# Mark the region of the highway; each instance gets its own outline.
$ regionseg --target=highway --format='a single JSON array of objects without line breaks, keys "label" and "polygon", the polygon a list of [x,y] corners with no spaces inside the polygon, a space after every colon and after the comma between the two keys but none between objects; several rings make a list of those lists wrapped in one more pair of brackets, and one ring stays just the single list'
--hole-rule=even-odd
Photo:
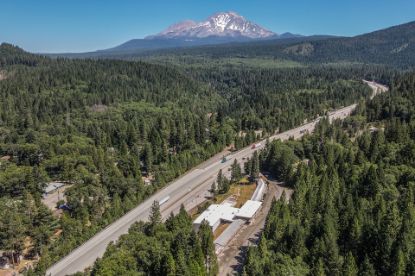
[{"label": "highway", "polygon": [[[102,257],[109,243],[116,240],[122,235],[126,233],[132,224],[138,221],[145,221],[148,219],[150,207],[154,201],[160,201],[168,197],[168,201],[161,205],[161,211],[164,219],[172,212],[177,212],[181,204],[185,204],[185,208],[188,210],[197,205],[194,200],[202,197],[210,188],[212,183],[221,168],[225,173],[236,158],[239,163],[243,163],[243,159],[250,157],[257,150],[261,149],[266,145],[264,140],[254,149],[250,146],[228,155],[226,162],[222,163],[222,157],[217,155],[206,162],[177,179],[164,188],[160,190],[145,201],[95,235],[89,240],[62,259],[47,270],[46,275],[57,276],[72,274],[81,271],[90,266],[94,263],[96,259]],[[315,126],[321,118],[321,116],[313,121],[298,127],[279,134],[274,135],[269,138],[270,141],[278,139],[285,140],[291,137],[297,139],[309,132],[310,133],[314,130]],[[357,105],[355,104],[328,113],[330,120],[338,119],[342,119],[350,115]],[[383,86],[369,81],[368,85],[373,89],[373,93],[378,93],[378,91],[384,91]]]}]

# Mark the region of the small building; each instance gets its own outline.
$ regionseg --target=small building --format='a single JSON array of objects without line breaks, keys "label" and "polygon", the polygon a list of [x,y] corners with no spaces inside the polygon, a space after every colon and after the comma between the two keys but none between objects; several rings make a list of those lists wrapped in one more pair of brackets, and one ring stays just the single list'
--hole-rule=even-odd
[{"label": "small building", "polygon": [[148,174],[145,175],[147,176],[142,176],[142,180],[143,180],[145,186],[150,186],[153,182],[155,180],[153,176]]},{"label": "small building", "polygon": [[6,155],[1,157],[0,158],[0,165],[3,165],[1,164],[6,163],[10,161],[12,157],[10,155]]},{"label": "small building", "polygon": [[2,161],[10,161],[11,158],[13,158],[9,155],[4,155],[6,156],[2,156],[0,159]]},{"label": "small building", "polygon": [[203,221],[206,220],[209,224],[213,232],[222,222],[230,222],[232,223],[236,220],[241,219],[249,221],[257,212],[262,206],[262,202],[258,201],[249,200],[240,208],[235,208],[228,204],[220,204],[222,205],[215,204],[211,205],[200,215],[196,219],[193,223],[195,230],[198,230]]},{"label": "small building", "polygon": [[0,269],[8,269],[10,268],[9,261],[7,257],[3,256],[3,254],[0,254]]},{"label": "small building", "polygon": [[236,234],[242,226],[244,224],[250,222],[261,208],[262,206],[262,199],[266,190],[266,183],[260,178],[258,180],[256,189],[251,198],[251,200],[247,200],[241,208],[236,208],[232,207],[235,202],[227,201],[220,205],[216,204],[210,205],[193,223],[194,230],[198,230],[202,222],[206,219],[213,231],[223,222],[231,222],[231,224],[215,239],[216,253],[219,253],[229,242]]},{"label": "small building", "polygon": [[379,130],[377,127],[372,126],[369,128],[369,132],[371,133],[376,132]]},{"label": "small building", "polygon": [[52,193],[62,187],[65,186],[65,183],[61,182],[51,182],[47,184],[47,185],[44,189],[44,198],[47,195]]},{"label": "small building", "polygon": [[215,231],[218,226],[219,226],[221,222],[233,222],[233,220],[236,214],[239,210],[238,208],[235,208],[225,204],[221,205],[215,204],[208,206],[208,209],[203,212],[193,223],[195,230],[198,230],[203,221],[206,220],[209,224],[212,229],[212,231]]}]

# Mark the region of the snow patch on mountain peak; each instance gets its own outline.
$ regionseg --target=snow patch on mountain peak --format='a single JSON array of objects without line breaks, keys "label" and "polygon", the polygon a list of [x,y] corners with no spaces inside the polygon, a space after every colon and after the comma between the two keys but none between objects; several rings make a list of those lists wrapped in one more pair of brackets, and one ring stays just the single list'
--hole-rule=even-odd
[{"label": "snow patch on mountain peak", "polygon": [[172,25],[165,30],[154,36],[148,37],[149,38],[204,38],[212,36],[225,37],[234,37],[257,38],[265,38],[277,35],[276,34],[262,27],[257,24],[247,20],[243,17],[235,12],[220,12],[213,15],[203,21],[199,22],[188,20]]}]

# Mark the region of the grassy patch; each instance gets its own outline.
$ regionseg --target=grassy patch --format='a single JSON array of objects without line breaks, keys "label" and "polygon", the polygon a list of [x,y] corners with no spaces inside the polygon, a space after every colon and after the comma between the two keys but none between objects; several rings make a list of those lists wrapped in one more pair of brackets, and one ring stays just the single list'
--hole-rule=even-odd
[{"label": "grassy patch", "polygon": [[256,184],[254,183],[246,182],[246,180],[243,180],[243,184],[237,183],[239,184],[232,184],[228,192],[224,194],[217,195],[216,198],[216,203],[220,204],[221,203],[226,199],[232,196],[235,199],[236,203],[234,207],[239,208],[248,200],[251,199],[252,196],[256,188]]}]

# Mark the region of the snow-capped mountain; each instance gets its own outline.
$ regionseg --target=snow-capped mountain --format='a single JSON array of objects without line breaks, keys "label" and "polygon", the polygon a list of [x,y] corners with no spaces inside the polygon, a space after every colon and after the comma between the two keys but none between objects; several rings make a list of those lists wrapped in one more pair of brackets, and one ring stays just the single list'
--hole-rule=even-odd
[{"label": "snow-capped mountain", "polygon": [[277,36],[276,34],[246,19],[240,15],[234,12],[220,12],[211,16],[204,21],[198,22],[188,20],[172,25],[165,30],[156,35],[147,37],[147,39],[169,39],[173,38],[177,39],[182,38],[187,38],[189,39],[194,38],[221,37],[238,38],[261,39]]},{"label": "snow-capped mountain", "polygon": [[302,36],[300,35],[285,33],[279,35],[271,31],[264,28],[257,24],[246,19],[235,12],[220,12],[208,17],[205,21],[197,22],[190,20],[186,20],[172,25],[165,30],[157,34],[141,39],[133,39],[115,47],[101,51],[106,52],[121,53],[143,51],[170,48],[191,47],[205,45],[211,45],[227,43],[232,43],[249,42],[259,40],[284,39],[297,38]]}]

